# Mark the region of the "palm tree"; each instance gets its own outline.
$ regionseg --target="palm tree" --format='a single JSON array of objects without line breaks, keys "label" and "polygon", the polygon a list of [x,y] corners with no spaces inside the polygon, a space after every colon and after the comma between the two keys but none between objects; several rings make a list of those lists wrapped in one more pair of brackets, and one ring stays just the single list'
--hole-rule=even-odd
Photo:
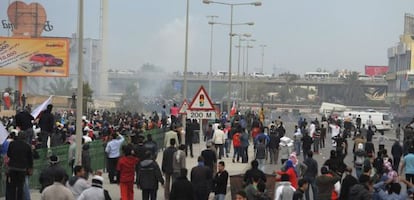
[{"label": "palm tree", "polygon": [[71,95],[73,91],[72,79],[70,78],[66,79],[62,78],[54,78],[54,81],[49,83],[49,87],[47,88],[42,88],[50,94],[54,95],[65,96],[71,96]]},{"label": "palm tree", "polygon": [[285,73],[287,74],[283,74],[283,78],[285,79],[285,85],[280,88],[280,98],[283,103],[285,103],[290,99],[292,99],[293,90],[292,86],[295,81],[299,79],[299,76],[295,74]]},{"label": "palm tree", "polygon": [[361,105],[362,102],[363,104],[367,100],[364,89],[362,86],[362,81],[358,79],[359,72],[352,72],[345,80],[345,86],[343,86],[344,99],[346,104],[349,105]]}]

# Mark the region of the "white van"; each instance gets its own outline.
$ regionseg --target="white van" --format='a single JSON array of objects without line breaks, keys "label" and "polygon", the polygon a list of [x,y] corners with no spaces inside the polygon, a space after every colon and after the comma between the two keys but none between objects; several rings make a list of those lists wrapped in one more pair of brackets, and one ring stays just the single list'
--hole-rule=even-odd
[{"label": "white van", "polygon": [[388,113],[378,112],[374,110],[369,110],[365,111],[345,111],[344,113],[344,117],[350,116],[348,115],[351,114],[353,123],[355,124],[357,119],[359,115],[361,119],[361,123],[366,125],[369,119],[371,119],[373,124],[374,127],[375,125],[376,130],[391,130],[392,128],[391,117]]},{"label": "white van", "polygon": [[271,78],[271,75],[267,75],[263,73],[259,72],[254,72],[253,74],[252,72],[252,77],[259,78]]}]

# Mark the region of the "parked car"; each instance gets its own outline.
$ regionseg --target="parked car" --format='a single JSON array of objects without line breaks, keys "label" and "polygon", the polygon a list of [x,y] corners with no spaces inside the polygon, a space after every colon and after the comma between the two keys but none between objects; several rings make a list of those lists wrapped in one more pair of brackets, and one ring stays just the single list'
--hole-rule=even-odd
[{"label": "parked car", "polygon": [[31,62],[24,62],[19,64],[20,69],[21,69],[26,72],[30,72],[28,73],[39,70],[43,67],[43,63],[38,62],[34,61],[29,61]]},{"label": "parked car", "polygon": [[49,54],[34,54],[30,59],[30,61],[34,61],[42,63],[45,66],[59,66],[63,65],[63,60],[55,57],[53,55]]}]

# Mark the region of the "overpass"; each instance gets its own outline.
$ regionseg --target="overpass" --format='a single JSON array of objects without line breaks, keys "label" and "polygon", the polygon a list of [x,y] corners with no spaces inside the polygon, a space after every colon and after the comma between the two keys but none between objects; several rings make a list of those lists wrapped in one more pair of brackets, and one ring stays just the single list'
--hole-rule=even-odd
[{"label": "overpass", "polygon": [[[161,79],[165,81],[182,82],[185,78],[181,75],[174,75],[176,74],[165,75],[158,73],[147,73],[143,74],[137,73],[120,73],[108,72],[108,81],[112,82],[119,81],[141,81],[145,80],[150,81],[155,79]],[[260,78],[248,76],[238,76],[236,75],[231,77],[232,84],[255,83],[261,83],[279,85],[285,85],[287,81],[283,78],[277,77],[266,77]],[[341,79],[335,78],[330,78],[326,79],[299,79],[290,83],[290,85],[303,86],[337,86],[346,84],[346,81]],[[212,82],[217,83],[228,83],[228,76],[217,76],[217,75],[209,77],[208,75],[190,75],[186,77],[188,82],[198,83],[202,83],[204,84],[209,82],[210,78]],[[388,84],[385,80],[375,80],[361,80],[363,88],[364,87],[387,88]]]}]

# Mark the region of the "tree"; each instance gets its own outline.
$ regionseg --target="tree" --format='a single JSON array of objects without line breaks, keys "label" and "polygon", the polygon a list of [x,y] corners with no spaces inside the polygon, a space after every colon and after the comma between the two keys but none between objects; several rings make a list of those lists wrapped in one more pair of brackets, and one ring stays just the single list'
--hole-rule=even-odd
[{"label": "tree", "polygon": [[280,91],[280,95],[279,96],[282,102],[285,103],[289,100],[295,97],[293,95],[293,90],[292,86],[295,81],[299,79],[299,76],[295,74],[291,74],[287,73],[288,74],[284,74],[283,77],[285,80],[285,85],[281,87]]},{"label": "tree", "polygon": [[92,97],[93,93],[93,91],[90,86],[88,82],[84,82],[83,85],[83,102],[82,100],[83,106],[83,113],[87,113],[87,107],[88,103],[92,103],[93,101]]},{"label": "tree", "polygon": [[359,73],[357,72],[352,72],[346,77],[345,82],[345,86],[342,87],[343,89],[345,103],[348,105],[361,105],[362,102],[363,104],[367,100],[364,89],[362,86],[362,82],[358,78]]},{"label": "tree", "polygon": [[71,96],[71,95],[73,91],[72,79],[70,78],[67,79],[63,78],[54,78],[54,81],[49,83],[49,87],[42,88],[45,90],[50,94],[52,95],[67,96]]},{"label": "tree", "polygon": [[136,83],[132,83],[125,88],[125,93],[121,98],[120,102],[121,110],[133,112],[132,111],[138,112],[136,111],[140,111],[143,109],[143,105],[141,101],[139,99],[138,88]]}]

